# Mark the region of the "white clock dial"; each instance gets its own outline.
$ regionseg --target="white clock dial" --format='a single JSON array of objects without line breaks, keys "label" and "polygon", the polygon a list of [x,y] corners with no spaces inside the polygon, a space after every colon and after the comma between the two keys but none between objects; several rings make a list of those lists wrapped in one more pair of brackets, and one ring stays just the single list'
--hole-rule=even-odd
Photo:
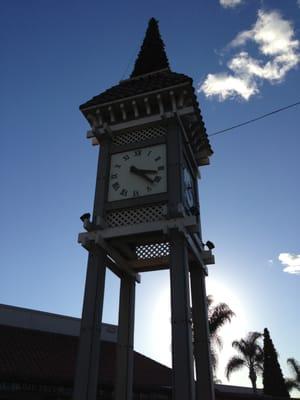
[{"label": "white clock dial", "polygon": [[166,192],[167,188],[166,161],[166,148],[165,144],[162,144],[154,146],[136,149],[111,155],[111,162],[109,180],[108,201],[112,201],[121,200]]},{"label": "white clock dial", "polygon": [[195,203],[194,192],[193,179],[190,173],[187,168],[184,168],[183,174],[184,180],[184,194],[186,203],[188,207],[189,208],[190,208],[194,207]]}]

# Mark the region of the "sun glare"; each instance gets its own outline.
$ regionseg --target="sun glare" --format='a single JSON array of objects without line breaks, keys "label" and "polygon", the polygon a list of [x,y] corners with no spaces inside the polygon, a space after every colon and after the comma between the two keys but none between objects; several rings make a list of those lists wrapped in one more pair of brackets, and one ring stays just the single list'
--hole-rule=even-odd
[{"label": "sun glare", "polygon": [[[224,302],[234,311],[235,315],[231,323],[226,324],[221,328],[220,333],[223,343],[222,349],[218,352],[219,358],[217,376],[224,384],[228,383],[239,384],[245,384],[243,377],[232,377],[232,381],[228,382],[224,375],[225,366],[228,360],[234,353],[231,345],[232,341],[244,337],[247,332],[247,328],[248,324],[247,317],[242,301],[237,294],[230,288],[213,279],[208,278],[206,281],[207,294],[212,295],[214,300],[213,305]],[[157,361],[169,366],[171,365],[171,333],[170,292],[169,287],[165,287],[158,295],[153,305],[153,312],[151,318],[150,331],[152,346],[151,354]]]},{"label": "sun glare", "polygon": [[153,306],[153,311],[151,325],[151,332],[153,340],[153,343],[155,343],[155,359],[165,365],[171,366],[171,319],[170,306],[170,291],[169,287],[165,287],[159,294]]}]

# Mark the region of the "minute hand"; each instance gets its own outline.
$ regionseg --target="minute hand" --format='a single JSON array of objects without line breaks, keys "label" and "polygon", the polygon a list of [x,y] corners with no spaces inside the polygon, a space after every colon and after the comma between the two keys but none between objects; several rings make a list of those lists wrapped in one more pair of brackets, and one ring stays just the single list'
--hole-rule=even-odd
[{"label": "minute hand", "polygon": [[132,166],[130,169],[130,173],[131,172],[139,176],[149,182],[152,183],[155,181],[149,177],[146,173],[141,170],[137,169],[137,168]]},{"label": "minute hand", "polygon": [[135,166],[131,166],[130,171],[132,172],[144,174],[156,174],[157,172],[156,170],[152,170],[142,169],[136,168]]}]

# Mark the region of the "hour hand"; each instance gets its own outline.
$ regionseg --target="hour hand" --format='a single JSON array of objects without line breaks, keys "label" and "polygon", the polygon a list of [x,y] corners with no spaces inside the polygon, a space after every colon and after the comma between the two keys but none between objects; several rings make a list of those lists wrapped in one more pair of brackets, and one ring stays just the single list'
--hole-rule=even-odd
[{"label": "hour hand", "polygon": [[[134,166],[131,166],[129,171],[143,178],[149,182],[151,183],[155,182],[151,178],[147,176],[147,174],[151,173],[156,173],[156,171],[148,170],[139,169]],[[152,172],[149,172],[150,171]]]}]

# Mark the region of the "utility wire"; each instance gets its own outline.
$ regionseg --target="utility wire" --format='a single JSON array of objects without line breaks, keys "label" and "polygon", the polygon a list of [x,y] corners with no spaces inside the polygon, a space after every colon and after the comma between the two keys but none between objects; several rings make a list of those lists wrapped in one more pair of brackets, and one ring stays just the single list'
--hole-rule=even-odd
[{"label": "utility wire", "polygon": [[280,108],[268,113],[264,114],[260,116],[244,122],[225,129],[220,130],[208,135],[208,137],[210,137],[225,133],[226,132],[230,131],[239,127],[241,127],[259,120],[263,119],[272,115],[288,109],[296,106],[300,105],[300,101],[297,102],[284,107]]}]

